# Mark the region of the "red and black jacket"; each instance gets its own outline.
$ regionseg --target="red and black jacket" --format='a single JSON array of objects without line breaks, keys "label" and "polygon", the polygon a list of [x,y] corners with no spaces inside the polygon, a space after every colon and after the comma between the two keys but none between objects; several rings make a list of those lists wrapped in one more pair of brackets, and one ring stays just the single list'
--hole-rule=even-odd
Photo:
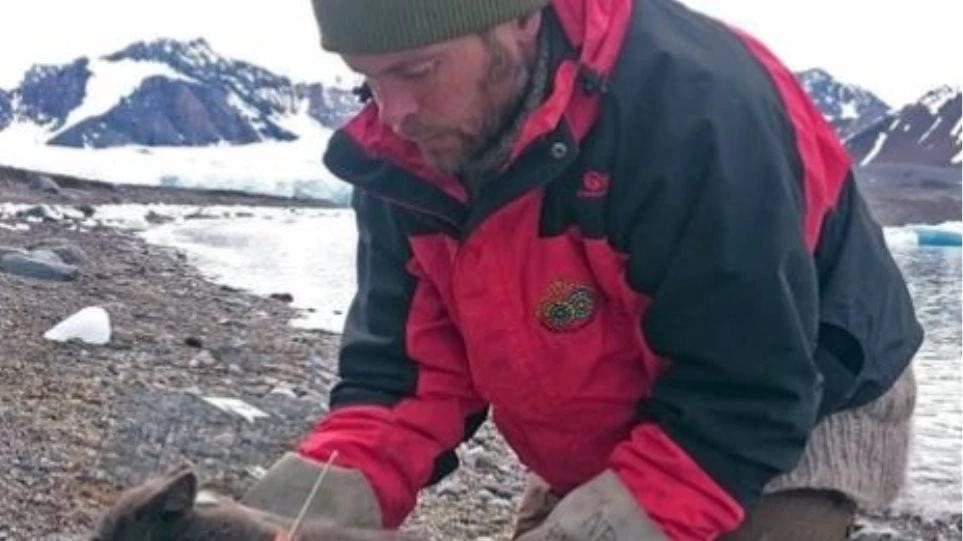
[{"label": "red and black jacket", "polygon": [[375,489],[388,527],[399,526],[414,507],[417,491],[451,473],[458,466],[454,449],[475,432],[488,413],[523,462],[562,495],[607,468],[615,471],[647,512],[673,540],[711,539],[738,526],[770,478],[795,466],[814,423],[822,416],[878,397],[905,368],[923,339],[905,283],[857,189],[845,149],[788,70],[752,37],[669,0],[556,0],[545,12],[555,70],[547,99],[527,121],[504,173],[471,202],[457,179],[436,175],[421,161],[417,150],[379,124],[374,102],[333,136],[324,160],[331,171],[355,186],[353,203],[358,222],[357,294],[348,314],[330,413],[300,445],[303,455],[323,460],[337,448],[340,464],[361,470]]}]

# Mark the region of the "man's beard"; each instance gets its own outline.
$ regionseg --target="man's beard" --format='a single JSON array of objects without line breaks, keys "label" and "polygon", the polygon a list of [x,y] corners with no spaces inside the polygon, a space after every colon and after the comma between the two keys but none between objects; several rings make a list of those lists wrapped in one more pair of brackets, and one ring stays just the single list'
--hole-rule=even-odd
[{"label": "man's beard", "polygon": [[[464,165],[484,154],[498,139],[502,132],[516,113],[530,78],[531,68],[523,59],[513,57],[509,49],[492,36],[485,36],[490,54],[490,60],[488,68],[478,86],[478,95],[482,105],[477,116],[470,120],[468,129],[449,128],[439,130],[435,133],[449,134],[458,138],[460,148],[456,154],[436,154],[426,150],[424,154],[426,159],[433,168],[445,174],[454,174],[459,172]],[[431,127],[412,126],[414,134],[434,132]]]}]

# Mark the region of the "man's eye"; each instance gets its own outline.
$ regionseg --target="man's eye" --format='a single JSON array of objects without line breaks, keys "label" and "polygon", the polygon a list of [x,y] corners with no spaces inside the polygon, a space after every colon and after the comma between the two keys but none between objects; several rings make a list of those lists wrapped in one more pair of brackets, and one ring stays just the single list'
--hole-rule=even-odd
[{"label": "man's eye", "polygon": [[432,74],[435,70],[436,62],[432,61],[418,64],[407,68],[401,71],[402,76],[409,79],[418,79],[426,77]]}]

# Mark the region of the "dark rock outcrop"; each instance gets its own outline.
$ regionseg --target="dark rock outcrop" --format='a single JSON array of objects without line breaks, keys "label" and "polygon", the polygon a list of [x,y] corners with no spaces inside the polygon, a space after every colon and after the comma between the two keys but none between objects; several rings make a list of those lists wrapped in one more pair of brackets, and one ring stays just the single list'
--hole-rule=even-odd
[{"label": "dark rock outcrop", "polygon": [[6,129],[12,119],[13,110],[9,94],[1,88],[0,91],[0,130]]},{"label": "dark rock outcrop", "polygon": [[91,76],[88,59],[84,57],[65,65],[37,65],[28,70],[20,86],[11,92],[11,101],[18,101],[18,107],[15,114],[52,129],[60,128],[71,111],[82,103],[86,95],[87,84]]},{"label": "dark rock outcrop", "polygon": [[810,97],[843,139],[848,137],[885,115],[891,108],[877,96],[871,92],[858,86],[843,83],[822,69],[810,69],[796,74],[797,78]]}]

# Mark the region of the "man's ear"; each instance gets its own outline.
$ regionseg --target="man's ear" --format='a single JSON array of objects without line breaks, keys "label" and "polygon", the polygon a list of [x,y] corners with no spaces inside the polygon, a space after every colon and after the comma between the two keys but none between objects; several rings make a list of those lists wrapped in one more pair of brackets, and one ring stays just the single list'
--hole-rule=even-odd
[{"label": "man's ear", "polygon": [[518,20],[519,29],[526,38],[533,39],[537,36],[541,25],[541,18],[542,20],[541,10],[536,10],[531,13],[526,15]]},{"label": "man's ear", "polygon": [[197,493],[197,476],[189,466],[181,466],[173,471],[158,482],[158,487],[155,493],[150,497],[148,505],[154,513],[163,514],[183,514],[193,508]]}]

